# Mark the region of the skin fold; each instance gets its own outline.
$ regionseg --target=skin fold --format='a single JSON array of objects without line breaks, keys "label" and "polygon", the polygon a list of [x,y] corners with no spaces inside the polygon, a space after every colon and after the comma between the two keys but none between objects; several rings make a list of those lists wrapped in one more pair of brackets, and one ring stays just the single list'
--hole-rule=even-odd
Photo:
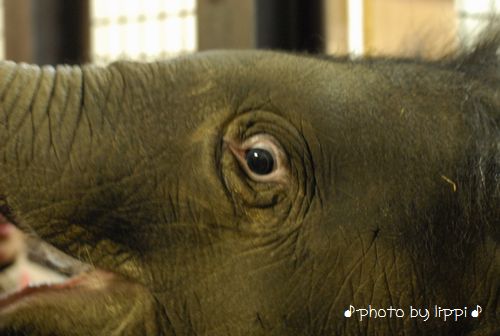
[{"label": "skin fold", "polygon": [[[0,330],[2,335],[148,335],[492,335],[498,333],[500,262],[499,239],[500,100],[495,39],[467,54],[435,62],[378,59],[353,61],[260,51],[208,52],[156,63],[117,62],[105,67],[40,67],[5,62],[0,64],[0,192],[6,200],[9,219],[27,233],[37,236],[69,255],[94,267],[68,287],[44,290],[20,300],[0,299]],[[419,307],[483,307],[479,317],[445,322],[441,319],[389,318],[365,319],[343,317],[350,305],[360,308]],[[245,165],[247,149],[259,143],[277,152],[275,175],[254,176]]]}]

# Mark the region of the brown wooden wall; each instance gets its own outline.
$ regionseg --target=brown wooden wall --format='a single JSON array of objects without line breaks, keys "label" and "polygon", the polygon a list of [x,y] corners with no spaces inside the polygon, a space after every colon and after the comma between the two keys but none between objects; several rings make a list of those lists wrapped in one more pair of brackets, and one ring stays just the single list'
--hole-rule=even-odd
[{"label": "brown wooden wall", "polygon": [[[456,46],[457,18],[453,0],[364,0],[364,44],[365,55],[380,55],[411,56],[418,55],[426,57],[437,57],[450,51]],[[327,53],[344,53],[348,52],[348,25],[347,0],[325,0],[325,33],[328,41],[327,46]]]}]

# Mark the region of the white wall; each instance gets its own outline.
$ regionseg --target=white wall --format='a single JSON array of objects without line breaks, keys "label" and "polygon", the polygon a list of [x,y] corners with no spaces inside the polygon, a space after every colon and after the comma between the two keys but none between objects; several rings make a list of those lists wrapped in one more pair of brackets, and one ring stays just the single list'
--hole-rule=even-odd
[{"label": "white wall", "polygon": [[479,32],[490,22],[492,15],[496,14],[496,15],[500,14],[500,0],[455,0],[455,4],[457,12],[457,17],[459,21],[459,36],[463,42],[467,44],[472,42]]}]

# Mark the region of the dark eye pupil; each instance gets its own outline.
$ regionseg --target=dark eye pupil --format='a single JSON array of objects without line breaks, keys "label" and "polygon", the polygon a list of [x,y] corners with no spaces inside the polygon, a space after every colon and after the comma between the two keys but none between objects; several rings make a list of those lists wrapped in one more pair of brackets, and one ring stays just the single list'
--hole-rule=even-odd
[{"label": "dark eye pupil", "polygon": [[264,149],[258,148],[252,148],[246,152],[246,161],[248,166],[250,170],[256,174],[260,175],[264,175],[268,174],[272,172],[274,167],[274,160],[272,154],[268,151]]}]

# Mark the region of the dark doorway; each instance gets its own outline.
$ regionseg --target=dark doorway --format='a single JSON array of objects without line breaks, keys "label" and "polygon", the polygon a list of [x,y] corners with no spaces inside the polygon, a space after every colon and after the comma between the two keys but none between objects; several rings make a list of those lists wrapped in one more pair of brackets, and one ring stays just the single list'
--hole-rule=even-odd
[{"label": "dark doorway", "polygon": [[256,0],[256,42],[258,48],[290,50],[299,51],[305,51],[313,53],[323,52],[325,46],[323,24],[323,0]]},{"label": "dark doorway", "polygon": [[6,55],[8,59],[39,64],[81,64],[89,61],[90,31],[89,0],[4,0],[5,14]]}]

